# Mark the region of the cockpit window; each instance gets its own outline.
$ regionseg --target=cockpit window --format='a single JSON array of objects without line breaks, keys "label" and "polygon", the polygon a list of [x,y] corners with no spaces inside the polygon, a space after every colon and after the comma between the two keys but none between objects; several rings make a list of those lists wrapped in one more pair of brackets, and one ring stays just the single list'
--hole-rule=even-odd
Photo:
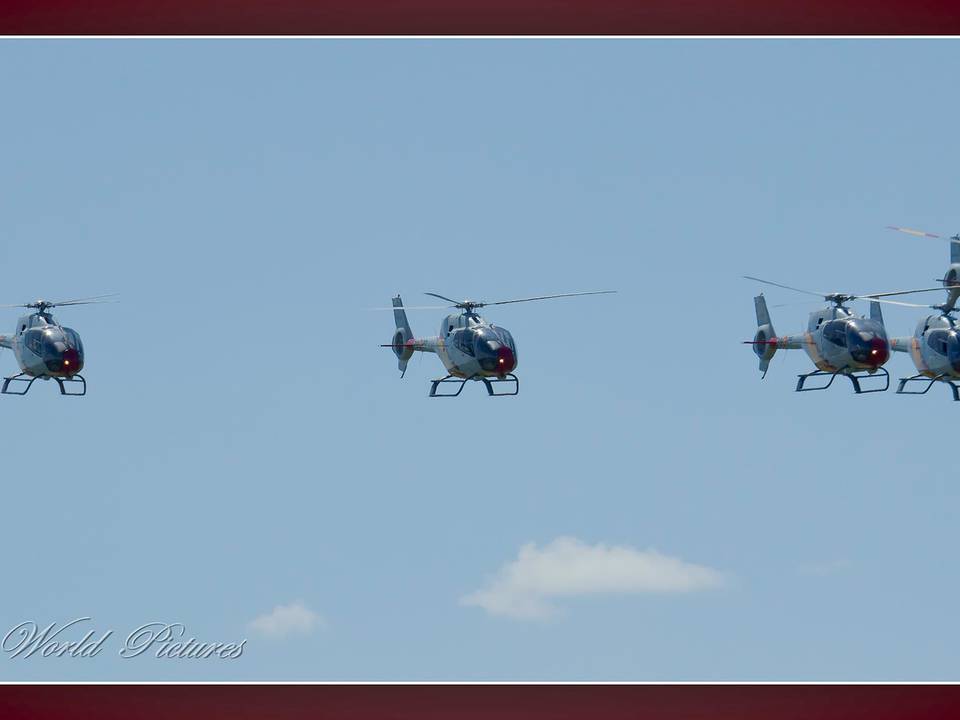
[{"label": "cockpit window", "polygon": [[858,340],[862,342],[872,342],[876,338],[881,338],[885,336],[881,327],[872,327],[862,322],[859,323],[853,322],[847,324],[847,337],[848,343]]},{"label": "cockpit window", "polygon": [[42,331],[32,329],[24,334],[24,344],[31,352],[38,356],[41,356],[42,351],[41,347],[43,335]]},{"label": "cockpit window", "polygon": [[477,357],[489,355],[496,352],[503,344],[499,335],[488,327],[483,327],[474,332],[475,338],[474,343],[475,353]]},{"label": "cockpit window", "polygon": [[474,353],[472,341],[473,339],[473,333],[468,330],[461,330],[454,334],[454,345],[462,352],[472,357]]},{"label": "cockpit window", "polygon": [[885,336],[882,326],[861,319],[847,323],[848,345],[852,345],[858,342],[865,343],[870,343],[878,338],[883,339]]},{"label": "cockpit window", "polygon": [[931,331],[928,335],[927,343],[929,347],[939,354],[946,356],[947,354],[947,349],[948,331],[944,329]]},{"label": "cockpit window", "polygon": [[960,373],[960,336],[956,331],[952,330],[948,333],[947,346],[947,355],[953,368],[956,373]]},{"label": "cockpit window", "polygon": [[501,342],[515,351],[515,347],[513,339],[510,333],[502,327],[492,326],[490,328],[498,337]]},{"label": "cockpit window", "polygon": [[82,344],[79,335],[73,329],[67,328],[63,328],[63,331],[68,344],[72,347],[82,352]]},{"label": "cockpit window", "polygon": [[825,339],[834,344],[845,348],[847,344],[846,331],[846,323],[842,321],[832,321],[823,326],[823,335]]}]

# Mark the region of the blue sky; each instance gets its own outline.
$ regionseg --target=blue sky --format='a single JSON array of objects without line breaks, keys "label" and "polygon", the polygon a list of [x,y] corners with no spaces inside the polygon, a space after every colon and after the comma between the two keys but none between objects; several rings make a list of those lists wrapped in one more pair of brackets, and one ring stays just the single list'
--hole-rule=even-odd
[{"label": "blue sky", "polygon": [[[798,286],[857,292],[925,286],[945,270],[948,247],[884,230],[894,223],[950,233],[957,231],[956,43],[946,41],[8,41],[0,44],[2,303],[120,292],[120,304],[66,309],[57,316],[85,338],[89,394],[81,400],[60,398],[51,384],[37,384],[26,398],[1,398],[5,442],[1,629],[91,617],[88,627],[116,635],[97,658],[0,658],[2,679],[591,680],[956,679],[960,663],[957,621],[955,407],[942,387],[923,397],[853,396],[846,383],[823,393],[794,394],[795,374],[809,369],[802,353],[779,354],[762,383],[745,340],[754,333],[751,273]],[[390,352],[391,314],[371,311],[399,292],[408,304],[424,304],[423,292],[489,299],[608,288],[620,295],[491,308],[486,317],[509,328],[518,342],[521,395],[493,401],[471,386],[454,402],[427,399],[428,380],[442,374],[436,357],[415,358],[402,381]],[[248,641],[237,660],[121,659],[116,651],[132,628],[153,621],[182,623],[198,641]],[[549,606],[524,618],[470,603],[486,590]],[[778,332],[798,331],[811,304],[772,309]],[[909,308],[884,308],[890,332],[908,335],[918,317]],[[435,334],[441,312],[410,313],[415,333]],[[895,378],[913,371],[899,354],[888,364]],[[805,299],[771,287],[770,305]],[[0,370],[16,371],[8,350]],[[4,310],[8,333],[18,313]]]}]

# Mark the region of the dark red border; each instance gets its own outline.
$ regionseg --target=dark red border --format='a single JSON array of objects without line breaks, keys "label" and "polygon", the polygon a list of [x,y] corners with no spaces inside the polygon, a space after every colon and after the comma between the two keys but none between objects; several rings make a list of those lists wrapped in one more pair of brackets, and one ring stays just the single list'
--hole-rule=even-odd
[{"label": "dark red border", "polygon": [[106,686],[0,686],[0,716],[6,720],[87,717],[103,720],[152,720],[156,718],[229,718],[233,720],[272,720],[332,718],[339,720],[368,720],[375,718],[422,720],[541,720],[654,718],[658,720],[895,720],[932,720],[956,716],[960,703],[960,686],[737,686],[733,685],[611,686],[480,686],[311,686],[137,685]]},{"label": "dark red border", "polygon": [[960,3],[952,0],[3,0],[0,4],[0,34],[278,34],[393,34],[412,35],[517,34],[654,34],[960,34]]}]

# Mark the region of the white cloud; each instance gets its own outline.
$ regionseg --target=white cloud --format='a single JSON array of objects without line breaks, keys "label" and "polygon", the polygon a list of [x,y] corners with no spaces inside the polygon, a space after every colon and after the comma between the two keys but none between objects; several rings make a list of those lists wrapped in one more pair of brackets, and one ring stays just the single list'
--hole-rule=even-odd
[{"label": "white cloud", "polygon": [[278,638],[294,634],[308,634],[324,624],[322,617],[308,608],[301,602],[297,601],[287,605],[278,605],[270,612],[260,616],[249,623],[250,629],[267,637]]},{"label": "white cloud", "polygon": [[560,537],[541,548],[532,543],[522,546],[517,558],[503,566],[485,587],[462,598],[461,604],[481,607],[491,614],[523,619],[544,619],[556,613],[556,607],[550,602],[551,598],[592,594],[663,593],[685,593],[717,587],[723,583],[723,575],[716,570],[668,556],[651,549],[644,551],[625,546],[590,545],[572,537]]}]

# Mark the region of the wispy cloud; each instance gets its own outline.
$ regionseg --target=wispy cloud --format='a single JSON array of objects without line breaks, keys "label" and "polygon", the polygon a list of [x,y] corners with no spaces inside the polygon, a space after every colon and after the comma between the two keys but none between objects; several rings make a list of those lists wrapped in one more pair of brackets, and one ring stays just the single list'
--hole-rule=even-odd
[{"label": "wispy cloud", "polygon": [[557,608],[549,601],[553,598],[593,594],[686,593],[717,587],[723,584],[723,575],[716,570],[668,556],[651,549],[643,551],[626,546],[589,545],[573,537],[559,537],[541,548],[532,543],[522,546],[516,559],[504,565],[489,581],[485,587],[461,598],[462,605],[481,607],[490,614],[522,619],[544,619],[556,614]]},{"label": "wispy cloud", "polygon": [[308,608],[300,600],[287,605],[278,605],[270,612],[256,618],[248,624],[250,629],[266,637],[279,638],[294,634],[305,635],[324,625],[322,617]]}]

